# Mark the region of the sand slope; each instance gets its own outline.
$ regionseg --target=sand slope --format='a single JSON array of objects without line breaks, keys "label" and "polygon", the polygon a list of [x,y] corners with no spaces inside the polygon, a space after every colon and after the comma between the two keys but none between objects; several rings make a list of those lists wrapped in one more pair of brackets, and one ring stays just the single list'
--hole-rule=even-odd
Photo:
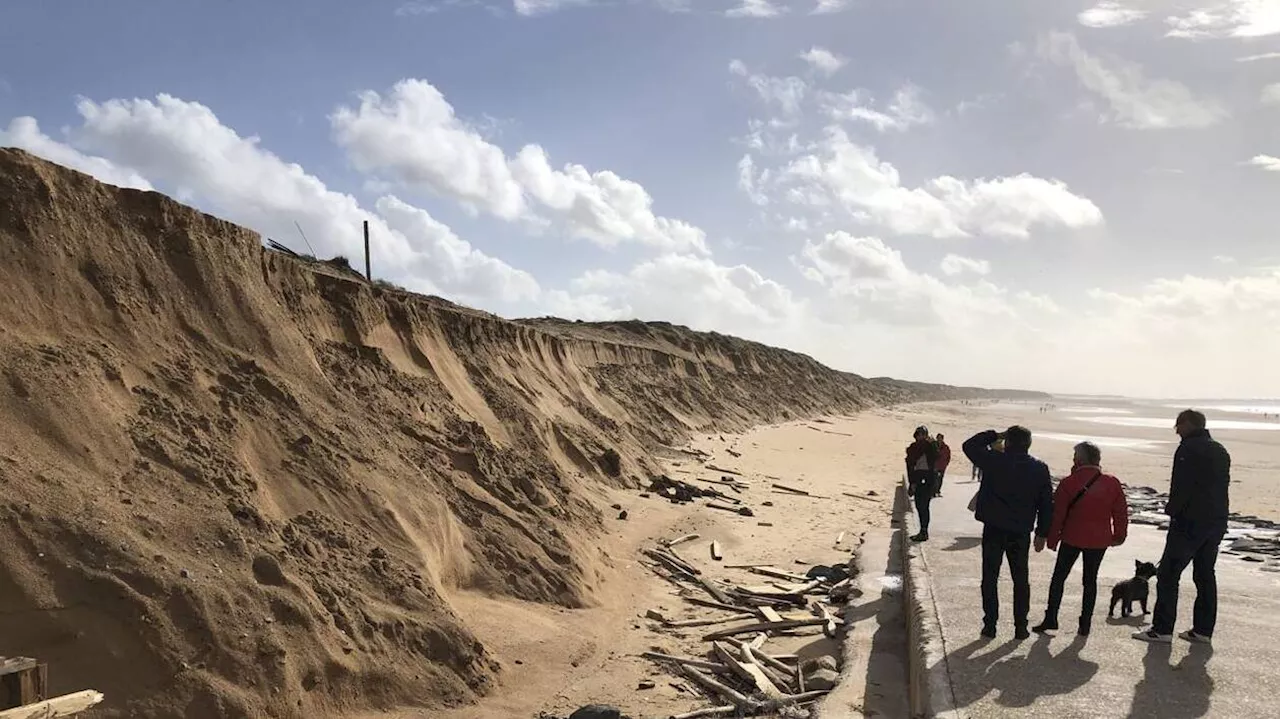
[{"label": "sand slope", "polygon": [[683,442],[694,430],[726,429],[907,399],[981,394],[977,391],[867,379],[833,371],[802,355],[667,325],[586,325],[552,320],[508,321],[436,299],[372,287],[353,277],[263,249],[259,235],[148,192],[119,189],[14,150],[0,150],[0,485],[0,654],[36,656],[51,663],[54,692],[92,687],[107,693],[104,716],[185,717],[315,716],[388,706],[443,707],[471,702],[494,684],[496,665],[448,599],[455,591],[578,607],[594,602],[594,555],[584,549],[602,527],[592,488],[636,486],[657,467],[647,451],[657,443]]}]

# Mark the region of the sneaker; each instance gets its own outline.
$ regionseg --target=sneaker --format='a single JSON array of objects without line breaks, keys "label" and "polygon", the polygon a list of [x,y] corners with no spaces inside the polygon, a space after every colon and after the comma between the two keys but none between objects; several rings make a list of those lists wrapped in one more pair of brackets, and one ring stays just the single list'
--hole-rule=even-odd
[{"label": "sneaker", "polygon": [[1194,630],[1189,630],[1178,634],[1179,638],[1191,643],[1208,645],[1212,643],[1212,637],[1198,633]]},{"label": "sneaker", "polygon": [[1035,626],[1030,630],[1036,633],[1044,633],[1050,631],[1055,631],[1059,629],[1058,622],[1055,620],[1046,619],[1046,620]]},{"label": "sneaker", "polygon": [[1172,640],[1172,634],[1160,634],[1153,630],[1147,630],[1134,633],[1132,636],[1133,639],[1150,643],[1163,644],[1170,644]]},{"label": "sneaker", "polygon": [[1026,626],[1020,626],[1015,629],[1015,639],[1020,640],[1024,640],[1030,637],[1030,632]]},{"label": "sneaker", "polygon": [[981,629],[980,636],[987,639],[993,639],[997,636],[997,632],[995,626],[986,625]]}]

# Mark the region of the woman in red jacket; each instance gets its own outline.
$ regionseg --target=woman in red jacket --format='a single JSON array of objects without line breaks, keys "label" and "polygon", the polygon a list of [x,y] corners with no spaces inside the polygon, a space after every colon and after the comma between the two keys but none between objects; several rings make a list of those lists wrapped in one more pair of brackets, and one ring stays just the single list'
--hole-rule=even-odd
[{"label": "woman in red jacket", "polygon": [[1097,595],[1097,575],[1107,548],[1121,545],[1127,537],[1128,517],[1127,501],[1122,485],[1116,477],[1103,473],[1100,467],[1101,453],[1097,446],[1089,442],[1083,442],[1075,446],[1073,472],[1059,483],[1054,499],[1054,517],[1047,540],[1047,546],[1058,554],[1050,586],[1045,620],[1032,631],[1043,632],[1058,629],[1058,615],[1066,581],[1078,557],[1083,555],[1083,595],[1078,634],[1088,636]]}]

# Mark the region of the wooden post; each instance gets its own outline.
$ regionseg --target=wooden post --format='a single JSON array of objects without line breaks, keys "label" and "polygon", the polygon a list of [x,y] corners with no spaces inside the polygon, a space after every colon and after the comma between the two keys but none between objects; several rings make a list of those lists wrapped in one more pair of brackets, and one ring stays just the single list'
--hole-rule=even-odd
[{"label": "wooden post", "polygon": [[34,659],[24,657],[0,658],[0,710],[23,706],[42,701],[47,698],[48,675],[47,666]]},{"label": "wooden post", "polygon": [[366,276],[367,281],[372,282],[371,271],[370,249],[369,224],[366,219],[363,223],[364,247],[365,258]]}]

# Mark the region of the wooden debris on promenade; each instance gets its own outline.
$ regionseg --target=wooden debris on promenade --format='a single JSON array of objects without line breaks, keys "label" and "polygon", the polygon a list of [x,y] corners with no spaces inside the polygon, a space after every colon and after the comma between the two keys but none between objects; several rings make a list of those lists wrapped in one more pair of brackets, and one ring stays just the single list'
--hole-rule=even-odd
[{"label": "wooden debris on promenade", "polygon": [[[758,716],[776,713],[783,706],[805,706],[819,700],[829,690],[807,691],[798,657],[769,651],[768,638],[794,632],[821,633],[833,638],[844,622],[830,610],[835,603],[830,594],[849,590],[852,565],[816,566],[807,574],[797,574],[766,565],[714,565],[719,569],[741,570],[743,582],[713,579],[689,557],[681,556],[671,549],[676,544],[693,540],[697,535],[686,535],[640,551],[654,563],[647,565],[680,589],[677,595],[690,609],[713,610],[716,615],[680,619],[665,611],[651,610],[647,613],[657,631],[709,626],[715,629],[701,637],[707,648],[700,656],[678,656],[665,650],[644,652],[641,656],[671,671],[675,678],[689,680],[713,705],[671,717],[682,719],[727,716]],[[718,561],[724,556],[718,542],[709,543],[710,561]],[[776,583],[760,584],[762,578]]]}]

